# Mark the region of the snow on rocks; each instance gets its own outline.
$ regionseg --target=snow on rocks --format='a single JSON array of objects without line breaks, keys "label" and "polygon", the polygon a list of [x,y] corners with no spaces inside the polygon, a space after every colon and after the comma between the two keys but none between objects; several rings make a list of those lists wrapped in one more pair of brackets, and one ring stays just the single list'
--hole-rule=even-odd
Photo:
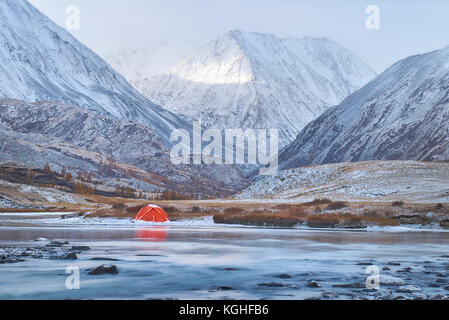
[{"label": "snow on rocks", "polygon": [[[375,201],[390,201],[401,200],[409,202],[434,203],[440,203],[449,202],[449,196],[446,192],[449,188],[449,163],[435,163],[411,161],[370,161],[368,162],[329,164],[311,167],[304,167],[279,171],[274,175],[260,178],[252,185],[236,196],[237,199],[294,199],[300,201],[309,201],[319,198],[326,198],[350,201],[366,200]],[[415,181],[420,181],[419,185]]]},{"label": "snow on rocks", "polygon": [[17,263],[25,261],[26,258],[44,259],[59,260],[76,260],[78,257],[74,251],[67,247],[62,246],[67,243],[65,242],[57,246],[53,245],[49,245],[42,247],[0,247],[0,264],[13,263]]},{"label": "snow on rocks", "polygon": [[381,285],[392,286],[402,286],[406,284],[406,281],[400,278],[395,277],[387,275],[380,275],[380,283]]}]

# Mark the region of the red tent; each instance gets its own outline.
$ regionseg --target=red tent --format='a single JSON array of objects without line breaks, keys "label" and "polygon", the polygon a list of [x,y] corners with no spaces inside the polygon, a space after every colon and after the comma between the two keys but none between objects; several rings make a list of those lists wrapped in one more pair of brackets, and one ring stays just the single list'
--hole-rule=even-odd
[{"label": "red tent", "polygon": [[169,221],[168,217],[166,213],[161,207],[154,205],[149,205],[147,206],[146,206],[140,210],[135,218],[136,221],[161,222],[167,222]]}]

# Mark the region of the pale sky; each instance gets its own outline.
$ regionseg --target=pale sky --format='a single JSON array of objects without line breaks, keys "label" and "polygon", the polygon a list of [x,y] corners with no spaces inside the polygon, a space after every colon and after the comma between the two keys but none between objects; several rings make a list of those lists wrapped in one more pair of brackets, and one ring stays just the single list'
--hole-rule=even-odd
[{"label": "pale sky", "polygon": [[[35,6],[61,26],[65,26],[67,5],[77,5],[80,10],[80,30],[70,31],[73,35],[101,56],[107,55],[123,49],[138,49],[146,46],[153,47],[163,47],[166,52],[155,57],[160,68],[157,73],[168,69],[182,57],[191,53],[193,49],[233,29],[274,34],[283,37],[327,37],[339,43],[361,58],[377,72],[381,72],[395,62],[410,55],[427,52],[449,45],[449,1],[444,0],[252,0],[59,0],[28,0]],[[368,5],[377,5],[380,10],[380,30],[368,30],[365,25],[367,15],[365,11]]]}]

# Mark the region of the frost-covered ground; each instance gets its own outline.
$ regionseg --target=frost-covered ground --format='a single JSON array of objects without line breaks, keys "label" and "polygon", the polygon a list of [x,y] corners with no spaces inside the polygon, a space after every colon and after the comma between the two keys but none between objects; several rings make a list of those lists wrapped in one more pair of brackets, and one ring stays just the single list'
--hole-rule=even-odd
[{"label": "frost-covered ground", "polygon": [[299,168],[280,171],[274,175],[262,178],[238,195],[236,199],[294,199],[298,201],[309,201],[319,198],[326,198],[350,201],[394,201],[399,200],[420,203],[449,203],[449,163],[420,162],[412,161],[374,161],[372,162],[328,164],[320,166]]},{"label": "frost-covered ground", "polygon": [[[92,217],[88,218],[80,217],[70,217],[70,213],[4,213],[6,214],[1,214],[2,220],[0,220],[3,224],[10,223],[19,223],[36,224],[50,226],[61,227],[68,226],[91,227],[95,228],[100,226],[115,227],[132,227],[173,226],[197,226],[206,227],[215,225],[212,216],[202,217],[191,219],[184,219],[176,221],[171,221],[163,223],[146,222],[142,221],[136,221],[130,218],[106,218]],[[36,219],[37,216],[41,219]]]},{"label": "frost-covered ground", "polygon": [[[35,213],[17,212],[9,212],[1,214],[0,225],[15,225],[19,224],[36,225],[48,227],[63,227],[96,228],[100,227],[115,228],[176,227],[230,227],[229,225],[216,223],[214,221],[213,216],[207,216],[195,218],[189,218],[161,223],[139,221],[129,218],[117,218],[107,217],[103,218],[95,217],[85,217],[75,216],[71,217],[71,214],[66,212]],[[361,229],[352,229],[353,231],[376,232],[391,232],[395,233],[400,232],[436,232],[449,233],[449,230],[441,228],[437,226],[407,225],[409,226],[371,226]],[[303,231],[308,230],[318,230],[304,225],[298,225],[290,229],[294,229]],[[255,226],[239,225],[232,225],[232,227],[245,228],[259,228]],[[335,231],[340,230],[337,228],[321,228],[322,230]]]},{"label": "frost-covered ground", "polygon": [[88,203],[81,197],[54,189],[50,188],[46,188],[27,185],[11,183],[0,179],[0,208],[23,208],[30,204],[39,202],[40,203],[54,203],[83,204]]}]

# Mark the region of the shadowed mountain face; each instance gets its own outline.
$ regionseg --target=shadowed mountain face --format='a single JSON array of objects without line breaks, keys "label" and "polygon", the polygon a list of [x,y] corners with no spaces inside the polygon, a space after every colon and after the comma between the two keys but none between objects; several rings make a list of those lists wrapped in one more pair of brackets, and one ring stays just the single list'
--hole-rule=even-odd
[{"label": "shadowed mountain face", "polygon": [[361,60],[339,45],[326,38],[281,39],[272,35],[243,32],[235,30],[206,45],[192,56],[183,60],[167,75],[154,77],[148,80],[140,82],[139,90],[152,101],[175,113],[190,119],[200,119],[206,127],[267,129],[276,128],[280,130],[280,144],[285,145],[291,142],[305,125],[320,115],[329,107],[340,103],[344,98],[370,81],[376,75]]},{"label": "shadowed mountain face", "polygon": [[92,173],[101,181],[106,181],[111,178],[122,179],[128,184],[148,190],[174,189],[180,192],[229,195],[247,186],[247,181],[234,166],[199,166],[175,165],[171,162],[168,151],[156,131],[140,123],[107,116],[76,107],[71,107],[56,103],[44,102],[33,104],[15,100],[0,100],[0,161],[13,161],[23,163],[35,168],[42,168],[46,163],[50,163],[52,168],[59,171],[64,167],[71,168],[72,172],[83,172]]},{"label": "shadowed mountain face", "polygon": [[133,88],[103,60],[73,37],[65,30],[54,23],[25,0],[0,0],[0,22],[1,26],[0,39],[0,97],[16,99],[32,102],[41,101],[52,101],[80,107],[119,118],[142,122],[156,130],[164,143],[168,146],[170,134],[174,128],[184,128],[188,125],[176,116],[149,101]]},{"label": "shadowed mountain face", "polygon": [[449,46],[440,50],[407,58],[397,63],[364,87],[347,98],[339,105],[331,109],[307,126],[298,136],[296,140],[282,151],[280,157],[280,165],[282,169],[319,164],[352,161],[377,160],[424,160],[445,161],[449,160]]},{"label": "shadowed mountain face", "polygon": [[70,167],[74,172],[87,172],[96,174],[100,180],[122,179],[129,185],[146,190],[174,189],[178,192],[227,195],[240,190],[247,185],[247,181],[234,166],[175,166],[169,158],[169,138],[172,130],[192,127],[173,114],[150,102],[133,88],[103,60],[24,0],[0,0],[0,22],[2,28],[0,34],[0,96],[8,99],[0,99],[1,161],[13,161],[40,168],[47,162],[54,168]]}]

